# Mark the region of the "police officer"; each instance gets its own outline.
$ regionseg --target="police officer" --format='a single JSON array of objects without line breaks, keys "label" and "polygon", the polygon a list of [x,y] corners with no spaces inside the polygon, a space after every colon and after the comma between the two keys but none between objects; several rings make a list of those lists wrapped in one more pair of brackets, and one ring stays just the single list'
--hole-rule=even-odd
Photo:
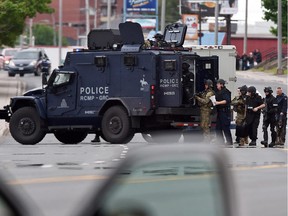
[{"label": "police officer", "polygon": [[183,103],[186,104],[190,103],[190,99],[192,98],[194,90],[194,74],[191,72],[189,70],[190,65],[186,62],[185,62],[183,63],[182,64],[182,77],[183,95]]},{"label": "police officer", "polygon": [[265,107],[265,106],[261,97],[256,93],[256,89],[254,86],[250,86],[247,91],[246,108],[246,115],[245,122],[246,120],[248,134],[251,141],[249,144],[250,147],[256,147],[257,133],[257,131],[259,124],[261,112],[261,109]]},{"label": "police officer", "polygon": [[275,145],[276,137],[276,133],[275,129],[276,123],[276,116],[278,105],[276,98],[272,95],[273,91],[271,87],[265,87],[264,90],[264,92],[266,96],[264,99],[265,108],[263,110],[263,127],[262,125],[263,132],[263,136],[264,140],[260,142],[266,147],[268,147],[268,128],[270,124],[271,137],[272,141],[269,145],[269,147],[273,147]]},{"label": "police officer", "polygon": [[277,87],[276,94],[277,94],[276,98],[278,105],[278,107],[276,117],[277,121],[276,128],[277,133],[276,144],[279,145],[284,145],[285,141],[286,132],[287,116],[287,95],[284,94],[282,89],[281,87]]},{"label": "police officer", "polygon": [[164,36],[162,34],[158,33],[156,34],[155,34],[153,38],[156,40],[152,42],[152,47],[165,47],[167,46],[167,42],[165,41],[164,40]]},{"label": "police officer", "polygon": [[212,109],[210,108],[213,107],[212,101],[210,99],[211,96],[215,95],[215,94],[213,90],[213,82],[209,79],[208,79],[204,81],[205,89],[201,94],[199,94],[195,95],[195,99],[197,100],[200,107],[200,115],[201,121],[200,125],[203,131],[204,139],[206,141],[210,141],[210,126],[209,128],[211,117],[210,119]]},{"label": "police officer", "polygon": [[232,137],[230,129],[231,119],[230,107],[231,99],[231,93],[225,86],[225,82],[223,79],[219,79],[218,81],[217,79],[217,90],[215,96],[216,96],[216,100],[215,104],[217,109],[217,114],[216,131],[217,139],[220,144],[224,143],[223,131],[225,136],[228,146],[232,146],[233,144]]},{"label": "police officer", "polygon": [[246,98],[247,90],[247,86],[245,85],[239,88],[239,96],[237,96],[231,101],[231,105],[233,105],[233,108],[236,113],[237,113],[236,118],[236,142],[238,137],[239,140],[239,147],[244,146],[244,144],[248,144],[248,138],[243,127],[243,122],[244,124],[246,114],[245,109]]}]

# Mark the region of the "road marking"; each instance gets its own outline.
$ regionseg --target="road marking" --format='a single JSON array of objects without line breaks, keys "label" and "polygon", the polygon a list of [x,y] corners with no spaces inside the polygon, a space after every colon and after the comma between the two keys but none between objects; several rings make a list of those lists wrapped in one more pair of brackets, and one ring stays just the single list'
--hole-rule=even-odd
[{"label": "road marking", "polygon": [[[12,185],[25,185],[36,184],[55,183],[67,182],[86,181],[104,180],[110,177],[108,176],[84,175],[86,176],[65,176],[55,177],[41,178],[27,179],[11,180],[7,182],[7,184]],[[272,165],[254,166],[228,168],[231,170],[234,171],[239,171],[267,169],[286,168],[288,167],[288,164],[280,164],[276,165]]]},{"label": "road marking", "polygon": [[12,185],[25,185],[34,184],[53,183],[67,182],[82,181],[89,181],[98,180],[102,180],[107,178],[107,176],[102,176],[89,175],[85,176],[71,176],[53,177],[44,178],[26,179],[12,180],[7,182],[7,184]]}]

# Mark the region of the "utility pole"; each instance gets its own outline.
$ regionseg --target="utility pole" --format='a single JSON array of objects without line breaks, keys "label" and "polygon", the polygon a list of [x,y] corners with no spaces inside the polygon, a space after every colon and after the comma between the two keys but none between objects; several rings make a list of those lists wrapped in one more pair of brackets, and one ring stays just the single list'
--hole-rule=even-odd
[{"label": "utility pole", "polygon": [[90,12],[89,14],[90,10],[89,5],[89,0],[85,0],[85,8],[86,22],[86,37],[87,37],[90,31]]},{"label": "utility pole", "polygon": [[59,56],[59,65],[61,65],[62,61],[62,57],[61,59],[62,53],[62,14],[63,16],[62,12],[63,14],[62,9],[62,0],[59,0],[59,24],[58,39]]},{"label": "utility pole", "polygon": [[166,0],[162,0],[161,11],[161,31],[163,35],[165,30],[165,25],[166,11]]},{"label": "utility pole", "polygon": [[111,27],[111,0],[108,0],[107,3],[107,29],[110,29]]},{"label": "utility pole", "polygon": [[278,49],[277,58],[277,74],[281,75],[283,74],[282,61],[282,1],[280,0],[278,0],[278,7],[277,24],[278,29],[277,42],[277,51]]},{"label": "utility pole", "polygon": [[94,0],[94,29],[98,28],[97,27],[97,23],[98,9],[98,0]]},{"label": "utility pole", "polygon": [[219,26],[218,25],[219,9],[219,0],[216,0],[215,11],[215,27],[214,31],[215,35],[214,36],[214,44],[217,45],[218,45],[218,30]]},{"label": "utility pole", "polygon": [[33,20],[31,17],[29,20],[29,44],[31,48],[33,45],[33,33],[32,29],[33,25]]},{"label": "utility pole", "polygon": [[247,39],[248,23],[248,0],[246,0],[245,13],[245,32],[244,37],[243,52],[246,53],[247,53]]}]

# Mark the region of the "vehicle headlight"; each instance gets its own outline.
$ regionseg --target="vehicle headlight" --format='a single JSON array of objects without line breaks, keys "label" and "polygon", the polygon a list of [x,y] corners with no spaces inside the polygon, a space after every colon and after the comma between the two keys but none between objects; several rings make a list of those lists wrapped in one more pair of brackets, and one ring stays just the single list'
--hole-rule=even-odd
[{"label": "vehicle headlight", "polygon": [[33,60],[35,61],[33,61],[28,65],[35,66],[37,62],[37,61]]},{"label": "vehicle headlight", "polygon": [[9,66],[10,66],[14,67],[15,65],[13,61],[11,61],[9,62]]},{"label": "vehicle headlight", "polygon": [[11,60],[5,60],[5,64],[8,65],[10,61]]}]

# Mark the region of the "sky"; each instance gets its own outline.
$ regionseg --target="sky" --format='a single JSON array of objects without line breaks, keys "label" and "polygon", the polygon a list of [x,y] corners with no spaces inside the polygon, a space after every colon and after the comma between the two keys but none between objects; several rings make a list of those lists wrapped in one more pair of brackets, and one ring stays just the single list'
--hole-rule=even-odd
[{"label": "sky", "polygon": [[[263,9],[261,6],[261,0],[248,0],[248,23],[251,24],[255,23],[256,22],[263,21],[262,17],[264,16],[262,11]],[[238,13],[234,15],[233,14],[232,20],[236,20],[243,21],[245,20],[245,10],[246,0],[238,0]]]}]

